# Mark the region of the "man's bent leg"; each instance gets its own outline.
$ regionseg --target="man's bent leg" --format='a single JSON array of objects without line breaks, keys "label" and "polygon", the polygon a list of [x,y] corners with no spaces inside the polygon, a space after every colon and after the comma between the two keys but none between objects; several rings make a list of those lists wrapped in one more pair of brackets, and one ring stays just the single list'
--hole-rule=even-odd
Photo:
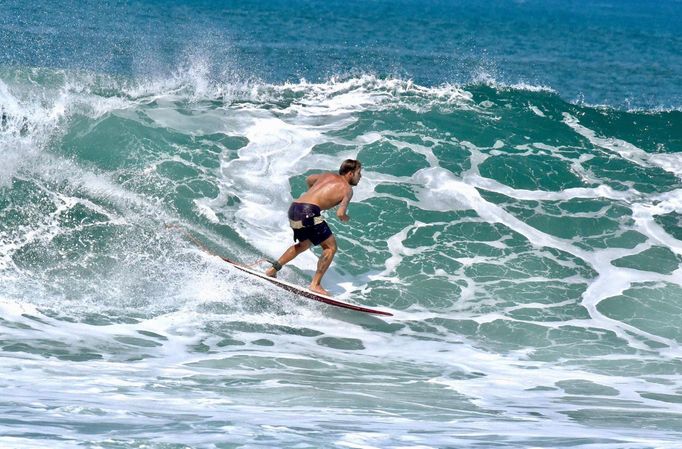
[{"label": "man's bent leg", "polygon": [[320,244],[323,251],[318,261],[317,270],[309,287],[310,290],[319,293],[326,295],[330,295],[321,285],[322,278],[328,269],[337,250],[337,247],[335,237],[332,235]]},{"label": "man's bent leg", "polygon": [[[305,241],[296,243],[287,249],[277,261],[281,266],[283,266],[292,260],[301,253],[307,250],[312,244],[310,240],[305,240]],[[276,277],[277,271],[274,267],[269,267],[265,272],[266,275],[272,277]]]}]

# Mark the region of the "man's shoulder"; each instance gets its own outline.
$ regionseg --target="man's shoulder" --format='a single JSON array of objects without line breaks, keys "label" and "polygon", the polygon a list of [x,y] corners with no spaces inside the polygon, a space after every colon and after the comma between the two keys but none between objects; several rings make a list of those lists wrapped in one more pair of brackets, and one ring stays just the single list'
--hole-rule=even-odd
[{"label": "man's shoulder", "polygon": [[327,172],[325,173],[321,173],[319,179],[329,182],[339,183],[343,182],[343,178],[341,175],[331,172]]}]

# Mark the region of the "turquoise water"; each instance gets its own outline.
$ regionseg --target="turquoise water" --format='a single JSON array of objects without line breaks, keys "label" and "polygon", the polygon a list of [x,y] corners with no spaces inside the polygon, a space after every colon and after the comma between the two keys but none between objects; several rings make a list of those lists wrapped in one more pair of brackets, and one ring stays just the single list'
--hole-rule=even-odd
[{"label": "turquoise water", "polygon": [[[0,389],[0,446],[11,448],[317,448],[425,448],[466,447],[677,448],[682,432],[682,309],[682,128],[677,1],[649,7],[631,3],[490,3],[431,2],[418,3],[169,3],[65,4],[59,9],[9,3],[0,14],[0,106]],[[334,169],[347,157],[358,157],[365,166],[345,223],[327,214],[340,246],[324,285],[341,299],[393,312],[393,318],[377,318],[306,301],[237,272],[199,248],[170,224],[182,227],[214,252],[249,263],[278,255],[292,242],[285,215],[289,202],[303,191],[307,174]],[[281,272],[284,279],[305,285],[315,268],[318,252],[307,252]]]}]

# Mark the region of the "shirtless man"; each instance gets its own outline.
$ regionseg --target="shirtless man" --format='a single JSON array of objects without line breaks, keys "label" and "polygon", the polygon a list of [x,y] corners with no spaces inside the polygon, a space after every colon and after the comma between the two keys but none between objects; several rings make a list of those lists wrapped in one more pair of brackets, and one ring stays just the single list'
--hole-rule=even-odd
[{"label": "shirtless man", "polygon": [[327,224],[321,216],[321,210],[326,210],[341,204],[336,213],[338,218],[345,222],[350,219],[346,212],[353,193],[352,187],[357,185],[361,177],[361,164],[358,160],[347,159],[342,163],[338,174],[330,173],[317,174],[307,177],[308,190],[291,204],[288,213],[290,224],[293,230],[294,240],[298,242],[287,249],[277,261],[265,272],[267,276],[275,277],[278,271],[286,264],[313,245],[321,245],[323,251],[319,259],[316,272],[309,287],[310,290],[325,295],[330,295],[321,285],[321,279],[329,267],[337,249],[336,240]]}]

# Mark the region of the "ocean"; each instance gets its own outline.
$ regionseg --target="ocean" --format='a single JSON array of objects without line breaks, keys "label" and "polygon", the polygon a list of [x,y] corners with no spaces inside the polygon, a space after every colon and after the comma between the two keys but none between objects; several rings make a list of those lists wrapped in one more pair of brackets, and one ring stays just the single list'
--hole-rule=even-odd
[{"label": "ocean", "polygon": [[[184,449],[189,448],[666,448],[682,448],[682,36],[681,1],[407,1],[31,1],[2,0],[0,10],[0,448]],[[229,267],[215,253],[265,269],[262,259],[278,257],[293,241],[286,214],[290,202],[304,191],[306,175],[337,170],[347,157],[363,162],[363,174],[343,223],[330,210],[325,214],[340,247],[322,284],[341,300],[388,311],[394,317],[377,317],[305,300]],[[282,279],[305,286],[315,271],[318,248],[301,255],[279,273]]]}]

